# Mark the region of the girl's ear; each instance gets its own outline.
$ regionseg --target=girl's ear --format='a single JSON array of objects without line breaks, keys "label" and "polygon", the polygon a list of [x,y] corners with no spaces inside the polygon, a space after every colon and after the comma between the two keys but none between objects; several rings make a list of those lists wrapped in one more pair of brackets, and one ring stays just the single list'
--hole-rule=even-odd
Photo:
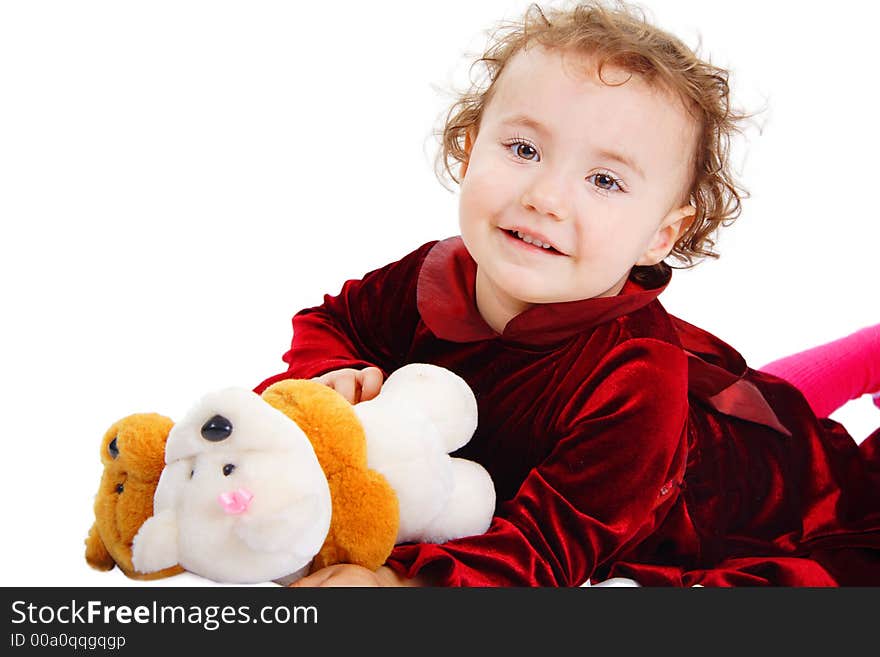
[{"label": "girl's ear", "polygon": [[678,239],[689,229],[695,218],[695,208],[689,204],[670,211],[661,223],[648,248],[635,264],[639,266],[649,266],[658,264],[666,258],[674,247]]},{"label": "girl's ear", "polygon": [[467,158],[460,166],[460,179],[463,180],[466,174],[469,158],[476,138],[476,129],[472,126],[467,128],[465,134],[465,141],[464,148]]}]

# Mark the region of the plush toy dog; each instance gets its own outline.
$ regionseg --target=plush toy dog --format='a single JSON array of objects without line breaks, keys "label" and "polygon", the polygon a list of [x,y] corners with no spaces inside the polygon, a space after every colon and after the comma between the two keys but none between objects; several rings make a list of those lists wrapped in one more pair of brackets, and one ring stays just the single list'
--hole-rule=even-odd
[{"label": "plush toy dog", "polygon": [[446,369],[417,363],[393,372],[375,399],[352,406],[338,393],[319,383],[303,380],[283,380],[268,388],[261,397],[247,390],[227,389],[206,396],[170,431],[165,450],[166,464],[155,493],[153,513],[133,539],[133,565],[139,572],[154,573],[178,564],[186,570],[219,582],[250,583],[272,580],[288,584],[312,569],[340,562],[353,563],[374,569],[383,563],[396,543],[411,541],[439,542],[486,531],[494,511],[495,493],[489,474],[475,462],[449,457],[449,453],[468,442],[476,426],[476,402],[467,383]]},{"label": "plush toy dog", "polygon": [[136,579],[156,579],[183,572],[180,567],[174,566],[146,574],[135,572],[132,563],[132,541],[144,521],[152,515],[154,493],[164,465],[164,450],[167,437],[173,423],[170,419],[156,414],[135,414],[122,419],[112,425],[102,439],[100,456],[104,469],[94,505],[95,520],[87,536],[85,557],[88,564],[99,570],[110,570],[117,566],[129,577]]}]

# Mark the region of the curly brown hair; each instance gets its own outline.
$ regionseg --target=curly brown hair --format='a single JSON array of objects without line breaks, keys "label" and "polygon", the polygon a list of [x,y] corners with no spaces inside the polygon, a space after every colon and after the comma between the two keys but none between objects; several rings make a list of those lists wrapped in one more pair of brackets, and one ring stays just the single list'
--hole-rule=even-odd
[{"label": "curly brown hair", "polygon": [[[593,0],[565,9],[544,10],[536,4],[531,4],[519,21],[501,22],[491,34],[489,44],[482,56],[470,66],[485,66],[484,78],[472,81],[470,89],[459,95],[445,115],[445,124],[435,135],[442,141],[435,163],[436,176],[445,184],[445,173],[458,185],[461,181],[454,169],[466,162],[465,137],[468,130],[476,132],[500,74],[509,60],[528,45],[536,43],[546,47],[586,54],[596,58],[600,80],[604,66],[611,65],[678,94],[697,123],[699,131],[688,198],[695,209],[695,219],[677,241],[670,255],[688,268],[704,257],[719,258],[713,249],[718,228],[732,224],[740,216],[742,200],[749,194],[735,179],[729,159],[730,144],[733,134],[742,132],[741,123],[752,115],[731,108],[728,72],[705,61],[678,39],[648,22],[642,9],[620,0],[609,6],[599,0]],[[635,267],[633,274],[640,279],[651,279],[659,273],[667,273],[671,265],[664,262],[652,267]]]}]

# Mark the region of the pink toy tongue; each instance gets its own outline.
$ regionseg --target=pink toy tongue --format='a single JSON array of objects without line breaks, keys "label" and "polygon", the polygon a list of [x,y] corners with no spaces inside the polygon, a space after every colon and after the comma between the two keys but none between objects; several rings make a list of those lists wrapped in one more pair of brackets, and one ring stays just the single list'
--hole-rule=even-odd
[{"label": "pink toy tongue", "polygon": [[218,496],[218,502],[225,512],[229,514],[240,514],[247,510],[253,498],[253,494],[248,490],[244,488],[240,488],[234,491],[223,493]]}]

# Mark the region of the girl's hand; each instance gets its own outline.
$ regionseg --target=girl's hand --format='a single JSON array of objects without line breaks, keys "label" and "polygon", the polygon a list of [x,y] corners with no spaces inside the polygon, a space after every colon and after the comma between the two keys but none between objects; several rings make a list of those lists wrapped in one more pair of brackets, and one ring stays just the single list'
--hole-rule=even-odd
[{"label": "girl's hand", "polygon": [[352,405],[375,398],[380,392],[384,379],[382,371],[377,367],[368,367],[361,370],[350,368],[339,369],[314,378],[312,380],[325,385],[335,390],[348,400]]},{"label": "girl's hand", "polygon": [[335,564],[316,571],[290,585],[290,587],[370,587],[403,586],[407,585],[390,569],[384,566],[380,568],[375,572],[361,566],[350,564]]}]

